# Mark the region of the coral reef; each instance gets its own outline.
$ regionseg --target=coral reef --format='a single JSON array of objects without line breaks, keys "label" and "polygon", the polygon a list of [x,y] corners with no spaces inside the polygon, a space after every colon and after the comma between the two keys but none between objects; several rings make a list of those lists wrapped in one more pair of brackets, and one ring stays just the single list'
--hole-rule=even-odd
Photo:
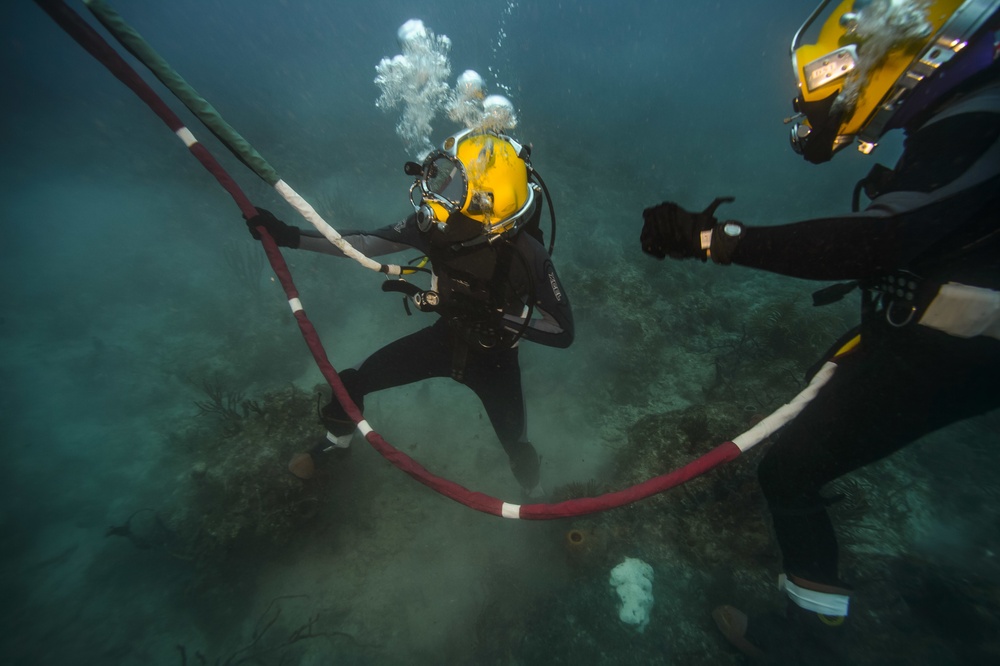
[{"label": "coral reef", "polygon": [[318,513],[329,484],[329,474],[320,469],[314,478],[305,483],[287,472],[286,463],[295,451],[305,448],[320,435],[313,398],[302,390],[290,387],[265,394],[255,401],[247,401],[221,388],[218,383],[208,382],[210,399],[197,403],[202,414],[187,429],[174,435],[176,449],[185,450],[193,461],[188,468],[177,476],[175,492],[158,513],[171,533],[170,550],[176,556],[191,560],[202,568],[219,564],[240,549],[280,543],[300,525],[313,519]]}]

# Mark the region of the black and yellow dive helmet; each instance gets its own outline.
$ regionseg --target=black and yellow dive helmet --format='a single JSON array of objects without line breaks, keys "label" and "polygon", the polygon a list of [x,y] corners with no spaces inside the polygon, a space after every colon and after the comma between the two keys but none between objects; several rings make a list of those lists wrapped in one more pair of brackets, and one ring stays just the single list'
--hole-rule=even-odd
[{"label": "black and yellow dive helmet", "polygon": [[815,164],[829,160],[834,153],[857,139],[861,153],[870,154],[885,131],[905,126],[920,113],[975,76],[994,65],[997,55],[997,15],[1000,0],[823,0],[796,33],[791,46],[791,58],[799,90],[792,104],[796,114],[785,122],[792,122],[791,139],[793,149]]},{"label": "black and yellow dive helmet", "polygon": [[467,244],[491,242],[517,230],[532,217],[536,204],[536,186],[530,180],[529,148],[502,133],[469,129],[445,139],[440,150],[432,151],[421,164],[411,162],[406,165],[406,172],[417,178],[410,188],[410,200],[416,212],[418,225],[421,231],[443,230],[459,221],[465,226],[475,222],[476,234]]}]

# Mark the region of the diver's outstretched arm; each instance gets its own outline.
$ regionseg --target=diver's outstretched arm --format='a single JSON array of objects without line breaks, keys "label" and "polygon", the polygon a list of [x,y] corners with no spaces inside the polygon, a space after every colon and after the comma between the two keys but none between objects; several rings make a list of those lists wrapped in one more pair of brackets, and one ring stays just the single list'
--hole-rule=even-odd
[{"label": "diver's outstretched arm", "polygon": [[[317,231],[310,229],[304,230],[284,222],[265,209],[258,208],[258,214],[246,220],[247,226],[255,240],[260,240],[259,226],[266,229],[278,246],[323,253],[341,257],[345,256],[343,252]],[[401,251],[412,248],[413,244],[407,233],[409,225],[405,221],[370,232],[360,231],[345,231],[340,234],[350,245],[366,256],[378,256]]]},{"label": "diver's outstretched arm", "polygon": [[808,220],[779,226],[747,227],[736,221],[720,222],[713,216],[720,198],[701,213],[692,213],[669,201],[645,210],[641,241],[643,251],[656,257],[711,259],[720,264],[732,263],[794,277],[819,280],[849,280],[874,278],[907,266],[942,243],[968,244],[997,233],[996,212],[1000,202],[1000,112],[955,114],[908,137],[906,149],[892,175],[892,185],[876,196],[866,211],[843,216]]}]

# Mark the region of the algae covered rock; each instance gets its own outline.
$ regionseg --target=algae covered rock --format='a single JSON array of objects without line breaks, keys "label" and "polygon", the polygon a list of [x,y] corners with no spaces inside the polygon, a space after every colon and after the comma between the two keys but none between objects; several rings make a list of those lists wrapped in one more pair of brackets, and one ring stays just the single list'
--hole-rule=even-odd
[{"label": "algae covered rock", "polygon": [[236,550],[283,542],[299,527],[317,517],[329,488],[329,475],[320,470],[309,482],[299,479],[288,472],[287,463],[294,453],[308,448],[323,432],[317,421],[315,397],[298,388],[291,386],[263,394],[258,400],[232,400],[223,393],[218,396],[222,410],[203,409],[189,428],[174,436],[179,453],[192,455],[193,460],[177,478],[175,491],[160,512],[164,523],[172,534],[170,549],[173,554],[201,565],[221,563]]}]

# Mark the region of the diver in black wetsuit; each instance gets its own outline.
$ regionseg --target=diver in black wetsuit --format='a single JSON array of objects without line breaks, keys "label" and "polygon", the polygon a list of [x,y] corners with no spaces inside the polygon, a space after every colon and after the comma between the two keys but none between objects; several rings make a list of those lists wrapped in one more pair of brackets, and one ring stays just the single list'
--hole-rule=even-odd
[{"label": "diver in black wetsuit", "polygon": [[[872,200],[864,212],[770,227],[750,227],[714,218],[719,199],[701,213],[690,213],[672,202],[645,209],[641,249],[656,257],[712,259],[805,279],[856,281],[817,292],[817,304],[839,297],[856,285],[864,291],[859,343],[836,358],[837,372],[794,421],[785,427],[763,459],[757,474],[771,513],[785,572],[779,582],[792,601],[784,618],[750,618],[729,605],[717,608],[712,616],[733,645],[753,658],[776,663],[839,663],[837,626],[848,613],[849,590],[839,577],[837,540],[820,490],[832,480],[893,453],[927,433],[1000,406],[1000,84],[996,59],[999,2],[967,2],[958,10],[932,6],[909,33],[884,53],[867,52],[870,37],[896,6],[866,2],[843,14],[844,5],[823,3],[810,20],[829,14],[818,44],[798,44],[798,33],[792,51],[801,92],[794,105],[806,119],[792,130],[793,146],[811,162],[824,162],[857,136],[866,154],[884,132],[901,126],[907,135],[904,151],[894,169],[876,166],[859,185]],[[898,78],[875,77],[880,70],[898,72]],[[937,71],[926,64],[936,59]]]},{"label": "diver in black wetsuit", "polygon": [[[421,164],[407,163],[406,172],[417,177],[410,193],[416,212],[399,222],[371,232],[345,232],[341,235],[363,254],[374,257],[413,248],[427,256],[433,269],[431,289],[424,291],[403,280],[385,282],[384,290],[405,292],[418,309],[439,313],[438,322],[381,348],[356,367],[339,374],[346,388],[360,409],[369,393],[434,377],[451,377],[472,389],[480,399],[509,458],[513,474],[528,497],[539,490],[539,457],[526,435],[526,421],[517,346],[521,338],[547,346],[569,347],[574,335],[571,307],[542,239],[539,223],[543,195],[528,161],[528,149],[502,133],[467,131],[449,138]],[[329,432],[309,453],[296,456],[289,469],[303,479],[312,475],[313,464],[331,450],[348,446],[355,428],[335,399],[322,410],[322,419]],[[264,226],[279,245],[343,256],[341,251],[317,233],[288,226],[264,210],[246,222],[254,235],[256,226]]]}]

